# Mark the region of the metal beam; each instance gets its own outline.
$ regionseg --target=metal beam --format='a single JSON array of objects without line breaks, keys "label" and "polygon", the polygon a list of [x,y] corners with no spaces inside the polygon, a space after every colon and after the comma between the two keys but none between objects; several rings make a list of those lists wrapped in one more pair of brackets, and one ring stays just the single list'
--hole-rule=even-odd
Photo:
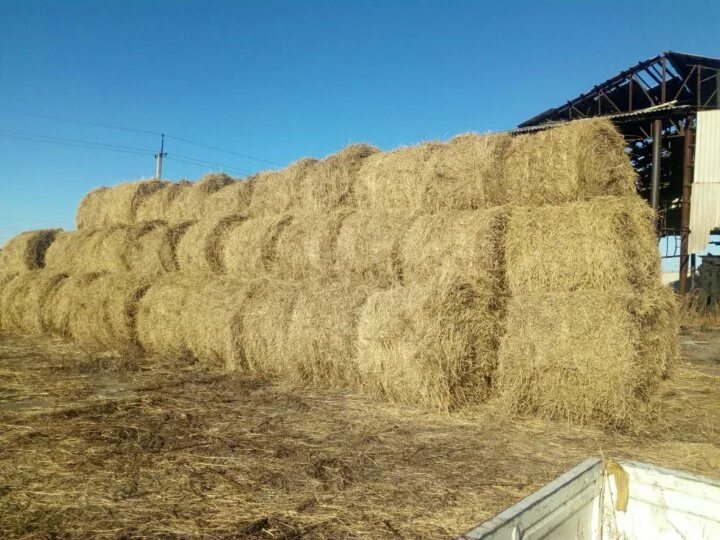
[{"label": "metal beam", "polygon": [[652,173],[651,196],[651,207],[657,212],[659,208],[660,176],[661,160],[662,124],[662,120],[658,119],[653,121],[652,128],[652,136],[653,140],[652,145]]},{"label": "metal beam", "polygon": [[681,210],[681,226],[680,230],[681,240],[679,284],[679,292],[682,297],[687,293],[687,279],[689,258],[688,253],[689,235],[690,231],[689,226],[691,198],[692,184],[692,173],[694,153],[693,136],[691,126],[692,120],[689,116],[686,121],[684,132],[684,143]]}]

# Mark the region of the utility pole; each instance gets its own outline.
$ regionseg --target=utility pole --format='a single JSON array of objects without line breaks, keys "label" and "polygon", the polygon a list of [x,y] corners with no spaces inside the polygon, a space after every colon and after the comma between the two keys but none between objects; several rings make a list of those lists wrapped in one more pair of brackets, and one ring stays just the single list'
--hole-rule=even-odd
[{"label": "utility pole", "polygon": [[164,152],[164,134],[161,134],[161,144],[159,153],[155,154],[156,162],[156,180],[160,180],[162,175],[162,164],[163,158],[167,156],[167,153]]}]

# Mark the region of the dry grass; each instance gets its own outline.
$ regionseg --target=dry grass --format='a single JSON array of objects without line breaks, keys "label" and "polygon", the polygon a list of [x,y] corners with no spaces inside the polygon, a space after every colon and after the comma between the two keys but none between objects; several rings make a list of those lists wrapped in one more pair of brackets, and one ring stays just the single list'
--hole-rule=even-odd
[{"label": "dry grass", "polygon": [[512,208],[505,242],[508,289],[514,295],[594,289],[609,290],[621,285],[630,285],[641,291],[660,282],[660,260],[654,228],[654,212],[640,197],[599,197],[588,201],[539,208],[517,207]]},{"label": "dry grass", "polygon": [[[120,184],[111,188],[102,187],[88,193],[82,200],[78,208],[76,218],[76,225],[78,230],[89,229],[98,229],[115,225],[132,225],[137,219],[137,210],[144,200],[159,190],[166,189],[170,183],[162,181],[148,180],[147,181],[131,182]],[[158,216],[152,219],[160,219]]]},{"label": "dry grass", "polygon": [[571,122],[535,134],[515,136],[508,150],[503,165],[502,182],[493,182],[488,185],[487,199],[494,204],[510,204],[532,206],[570,202],[608,195],[630,196],[635,193],[636,174],[625,152],[625,141],[609,119],[591,119]]},{"label": "dry grass", "polygon": [[717,477],[720,466],[720,380],[682,367],[660,396],[658,416],[635,435],[536,419],[512,419],[488,409],[461,415],[438,414],[402,406],[389,406],[355,395],[280,386],[259,378],[209,373],[197,365],[138,360],[127,356],[95,356],[71,346],[5,338],[0,343],[0,486],[0,535],[4,537],[85,537],[106,538],[164,536],[358,538],[453,537],[519,500],[590,455],[634,459]]},{"label": "dry grass", "polygon": [[597,422],[622,426],[630,425],[647,414],[646,403],[675,359],[673,355],[676,351],[662,342],[677,340],[673,330],[677,329],[667,297],[661,291],[654,296],[633,294],[629,289],[618,288],[612,291],[586,290],[567,293],[550,293],[513,297],[508,305],[505,335],[500,346],[497,387],[503,405],[516,412],[583,423]]},{"label": "dry grass", "polygon": [[489,393],[496,364],[498,313],[490,308],[493,299],[487,288],[479,290],[468,284],[443,277],[433,283],[397,287],[373,294],[363,308],[358,329],[358,350],[357,361],[362,385],[372,392],[378,393],[394,402],[420,404],[444,410],[449,410],[484,401]]},{"label": "dry grass", "polygon": [[51,245],[55,240],[57,235],[61,233],[62,229],[45,229],[23,232],[7,241],[0,253],[0,272],[6,273],[40,269],[45,266],[46,253]]}]

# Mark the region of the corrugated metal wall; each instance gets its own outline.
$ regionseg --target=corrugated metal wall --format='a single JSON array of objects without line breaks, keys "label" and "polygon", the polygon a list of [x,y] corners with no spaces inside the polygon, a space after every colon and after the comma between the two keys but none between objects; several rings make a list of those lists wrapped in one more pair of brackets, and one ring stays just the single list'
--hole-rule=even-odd
[{"label": "corrugated metal wall", "polygon": [[713,229],[720,226],[720,110],[698,112],[697,123],[694,171],[694,181],[691,200],[690,221],[689,252],[696,253],[704,251],[709,241],[709,232]]}]

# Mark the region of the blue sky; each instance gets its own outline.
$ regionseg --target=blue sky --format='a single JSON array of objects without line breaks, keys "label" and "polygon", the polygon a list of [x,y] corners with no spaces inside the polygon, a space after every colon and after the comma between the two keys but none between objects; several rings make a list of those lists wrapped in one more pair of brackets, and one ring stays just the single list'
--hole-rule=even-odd
[{"label": "blue sky", "polygon": [[[155,150],[159,142],[157,135],[104,129],[21,114],[31,113],[168,133],[283,165],[302,156],[324,156],[351,142],[367,141],[385,149],[462,132],[506,129],[585,90],[635,62],[668,49],[720,57],[720,2],[611,2],[323,1],[72,1],[0,0],[0,244],[21,230],[53,226],[72,228],[75,209],[83,194],[93,188],[154,174],[153,156],[63,146],[2,136],[22,132]],[[166,149],[170,156],[188,156],[250,172],[267,167],[266,163],[169,139]],[[198,178],[207,168],[168,160],[164,170],[167,178]]]}]

